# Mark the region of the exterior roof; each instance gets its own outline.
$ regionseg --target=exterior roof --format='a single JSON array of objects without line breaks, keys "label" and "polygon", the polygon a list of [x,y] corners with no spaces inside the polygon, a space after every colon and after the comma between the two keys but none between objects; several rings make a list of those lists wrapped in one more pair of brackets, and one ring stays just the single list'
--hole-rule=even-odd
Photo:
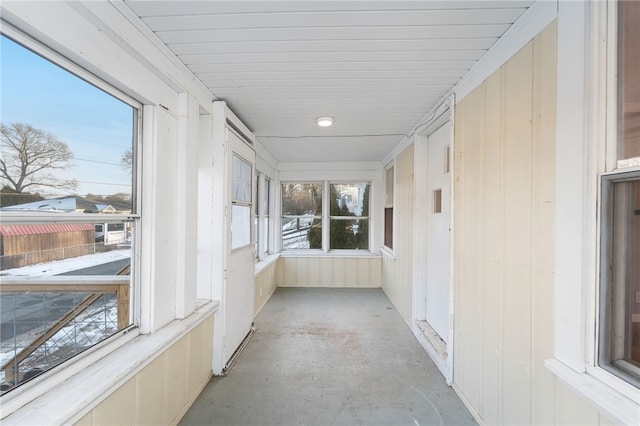
[{"label": "exterior roof", "polygon": [[88,223],[82,224],[41,224],[33,225],[35,224],[23,225],[0,225],[0,235],[7,237],[11,236],[34,235],[45,234],[62,233],[93,230],[95,225]]},{"label": "exterior roof", "polygon": [[131,207],[125,203],[121,202],[106,203],[102,202],[96,202],[77,196],[68,196],[64,197],[41,200],[32,202],[4,207],[0,209],[6,211],[45,211],[76,212],[99,213],[105,211],[110,213],[120,211],[130,211]]}]

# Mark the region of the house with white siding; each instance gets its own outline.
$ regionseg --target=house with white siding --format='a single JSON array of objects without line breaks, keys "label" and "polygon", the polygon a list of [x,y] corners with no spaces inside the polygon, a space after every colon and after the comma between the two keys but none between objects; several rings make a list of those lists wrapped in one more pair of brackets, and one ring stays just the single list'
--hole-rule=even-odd
[{"label": "house with white siding", "polygon": [[[99,221],[120,220],[133,230],[130,284],[129,326],[83,353],[0,396],[2,424],[52,424],[177,423],[213,376],[224,374],[252,328],[255,317],[279,287],[381,288],[433,363],[479,424],[513,425],[640,424],[640,56],[640,3],[632,1],[491,1],[195,2],[126,0],[79,2],[1,2],[1,36],[65,69],[125,103],[134,111],[132,211]],[[38,214],[1,211],[2,225],[96,221],[94,216]],[[341,193],[358,200],[357,209],[339,201]],[[20,278],[0,278],[0,287],[20,285]],[[319,128],[315,120],[326,117],[332,126]]]}]

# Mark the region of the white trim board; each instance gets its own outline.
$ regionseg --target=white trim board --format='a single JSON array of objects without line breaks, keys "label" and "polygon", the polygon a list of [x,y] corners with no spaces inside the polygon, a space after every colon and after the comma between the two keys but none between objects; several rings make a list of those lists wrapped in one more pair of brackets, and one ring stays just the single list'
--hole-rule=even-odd
[{"label": "white trim board", "polygon": [[465,97],[504,64],[557,17],[558,11],[557,0],[537,0],[498,40],[488,51],[456,85],[451,91],[456,94],[457,102]]},{"label": "white trim board", "polygon": [[[425,116],[412,130],[407,133],[385,157],[382,163],[386,164],[414,141],[413,136],[431,125],[431,123],[441,116],[443,112],[443,107],[447,107],[451,104],[456,103],[463,99],[504,64],[517,52],[531,40],[556,18],[558,14],[558,0],[537,0],[498,40],[487,52],[460,80]],[[448,101],[454,95],[454,100]]]}]

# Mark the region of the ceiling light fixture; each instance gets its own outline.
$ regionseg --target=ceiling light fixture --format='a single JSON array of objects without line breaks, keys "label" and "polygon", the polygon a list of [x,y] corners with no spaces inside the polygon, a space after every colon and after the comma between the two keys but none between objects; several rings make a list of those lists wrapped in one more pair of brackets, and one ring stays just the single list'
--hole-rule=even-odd
[{"label": "ceiling light fixture", "polygon": [[324,116],[316,118],[316,122],[318,126],[323,127],[328,127],[332,125],[334,121],[334,118],[329,116]]}]

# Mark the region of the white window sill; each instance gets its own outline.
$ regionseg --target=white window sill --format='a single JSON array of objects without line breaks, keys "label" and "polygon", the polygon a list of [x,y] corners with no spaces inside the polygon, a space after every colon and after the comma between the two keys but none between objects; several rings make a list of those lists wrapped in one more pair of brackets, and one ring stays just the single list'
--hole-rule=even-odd
[{"label": "white window sill", "polygon": [[392,258],[395,260],[395,252],[386,246],[382,246],[380,250],[381,254]]},{"label": "white window sill", "polygon": [[334,250],[329,252],[317,251],[308,251],[292,251],[282,252],[279,256],[284,258],[309,257],[341,258],[379,258],[382,257],[378,254],[373,253],[368,250]]},{"label": "white window sill", "polygon": [[549,370],[572,390],[576,393],[580,395],[612,419],[628,425],[640,425],[640,403],[632,400],[595,377],[590,374],[577,372],[560,361],[556,359],[550,359],[545,361],[545,367]]},{"label": "white window sill", "polygon": [[[127,336],[127,340],[117,338],[113,343],[120,346],[114,349],[113,345],[100,346],[100,350],[88,356],[79,358],[70,366],[61,366],[35,379],[12,392],[2,397],[2,415],[2,425],[17,425],[72,424],[78,421],[96,405],[140,371],[162,353],[216,311],[220,303],[208,301],[198,307],[194,313],[182,320],[175,320],[153,334]],[[70,367],[76,373],[69,377]]]},{"label": "white window sill", "polygon": [[255,276],[258,276],[260,274],[267,268],[276,261],[281,256],[278,254],[271,254],[264,258],[265,259],[260,260],[255,263]]}]

